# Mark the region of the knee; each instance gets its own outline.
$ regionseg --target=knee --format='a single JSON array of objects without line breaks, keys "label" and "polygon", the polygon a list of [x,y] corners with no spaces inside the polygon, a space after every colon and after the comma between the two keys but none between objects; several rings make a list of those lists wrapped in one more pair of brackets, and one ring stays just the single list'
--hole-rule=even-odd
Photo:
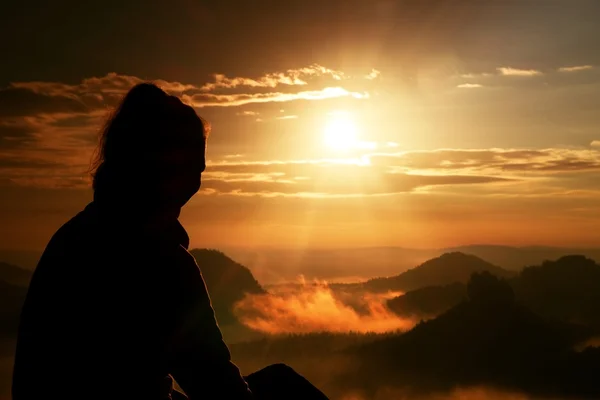
[{"label": "knee", "polygon": [[299,375],[293,368],[283,363],[276,363],[278,364],[273,364],[267,367],[262,370],[265,375],[282,381],[289,381],[290,379],[295,380]]},{"label": "knee", "polygon": [[271,367],[280,370],[288,370],[286,371],[292,370],[293,372],[293,368],[284,363],[278,363],[271,365]]},{"label": "knee", "polygon": [[273,364],[268,367],[267,368],[273,372],[275,373],[288,375],[288,374],[292,373],[296,373],[294,369],[286,364],[282,363],[276,363],[278,364]]}]

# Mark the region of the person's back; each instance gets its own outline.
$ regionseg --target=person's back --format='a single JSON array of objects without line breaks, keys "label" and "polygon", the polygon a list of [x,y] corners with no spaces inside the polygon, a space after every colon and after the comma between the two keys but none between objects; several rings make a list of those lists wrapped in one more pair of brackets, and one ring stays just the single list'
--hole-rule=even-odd
[{"label": "person's back", "polygon": [[273,366],[244,378],[233,363],[216,321],[205,284],[195,261],[187,249],[190,240],[178,220],[181,208],[200,189],[200,179],[205,167],[207,127],[191,108],[153,85],[141,84],[131,90],[109,122],[102,136],[101,149],[94,177],[94,200],[81,212],[60,228],[50,241],[35,270],[21,315],[13,376],[13,400],[33,400],[50,398],[73,399],[166,399],[169,395],[171,382],[168,377],[173,376],[191,399],[249,399],[253,397],[248,384],[254,385],[262,399],[283,397],[287,398],[322,399],[327,397],[286,366]]},{"label": "person's back", "polygon": [[[175,306],[178,284],[184,277],[184,264],[172,262],[178,251],[177,234],[165,241],[166,231],[154,236],[125,221],[113,221],[111,217],[103,214],[97,205],[91,204],[59,230],[51,240],[34,274],[22,314],[15,370],[14,398],[42,398],[54,393],[61,393],[62,398],[78,398],[84,390],[86,398],[122,397],[156,398],[169,368],[165,351],[168,340],[175,335]],[[116,222],[121,230],[113,229]]]}]

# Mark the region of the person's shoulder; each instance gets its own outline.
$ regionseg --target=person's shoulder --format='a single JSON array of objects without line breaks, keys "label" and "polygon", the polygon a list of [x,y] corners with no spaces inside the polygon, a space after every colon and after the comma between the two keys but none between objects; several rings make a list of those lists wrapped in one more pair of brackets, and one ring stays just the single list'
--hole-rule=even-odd
[{"label": "person's shoulder", "polygon": [[174,256],[177,262],[176,263],[182,272],[189,274],[197,275],[201,273],[196,260],[192,255],[183,245],[178,245],[174,252]]},{"label": "person's shoulder", "polygon": [[88,206],[60,226],[52,236],[47,245],[46,250],[51,250],[56,247],[65,245],[72,246],[79,242],[90,239],[91,234],[96,231],[97,222]]}]

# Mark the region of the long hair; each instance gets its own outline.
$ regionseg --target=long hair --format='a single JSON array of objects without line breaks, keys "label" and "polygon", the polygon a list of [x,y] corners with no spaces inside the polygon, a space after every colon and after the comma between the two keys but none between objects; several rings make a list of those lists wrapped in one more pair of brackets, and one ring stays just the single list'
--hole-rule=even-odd
[{"label": "long hair", "polygon": [[97,150],[91,168],[94,191],[110,192],[127,190],[132,191],[142,191],[155,182],[164,162],[158,161],[161,154],[171,149],[192,149],[205,147],[210,128],[208,123],[196,114],[193,108],[182,103],[179,98],[169,95],[152,83],[143,83],[135,86],[126,94],[118,107],[107,121],[101,133]]}]

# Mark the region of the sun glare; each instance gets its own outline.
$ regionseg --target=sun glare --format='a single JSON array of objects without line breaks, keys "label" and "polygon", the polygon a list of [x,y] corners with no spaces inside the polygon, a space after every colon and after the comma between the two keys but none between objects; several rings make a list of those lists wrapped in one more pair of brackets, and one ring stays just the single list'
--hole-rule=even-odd
[{"label": "sun glare", "polygon": [[329,120],[325,126],[324,131],[324,144],[329,148],[335,151],[344,151],[360,149],[364,150],[377,148],[377,142],[361,141],[359,137],[359,129],[351,113],[343,111],[338,111],[330,114]]},{"label": "sun glare", "polygon": [[347,113],[334,113],[331,117],[326,126],[324,132],[324,143],[330,148],[336,150],[346,150],[358,147],[359,142],[358,139],[358,131],[355,123],[351,116]]}]

